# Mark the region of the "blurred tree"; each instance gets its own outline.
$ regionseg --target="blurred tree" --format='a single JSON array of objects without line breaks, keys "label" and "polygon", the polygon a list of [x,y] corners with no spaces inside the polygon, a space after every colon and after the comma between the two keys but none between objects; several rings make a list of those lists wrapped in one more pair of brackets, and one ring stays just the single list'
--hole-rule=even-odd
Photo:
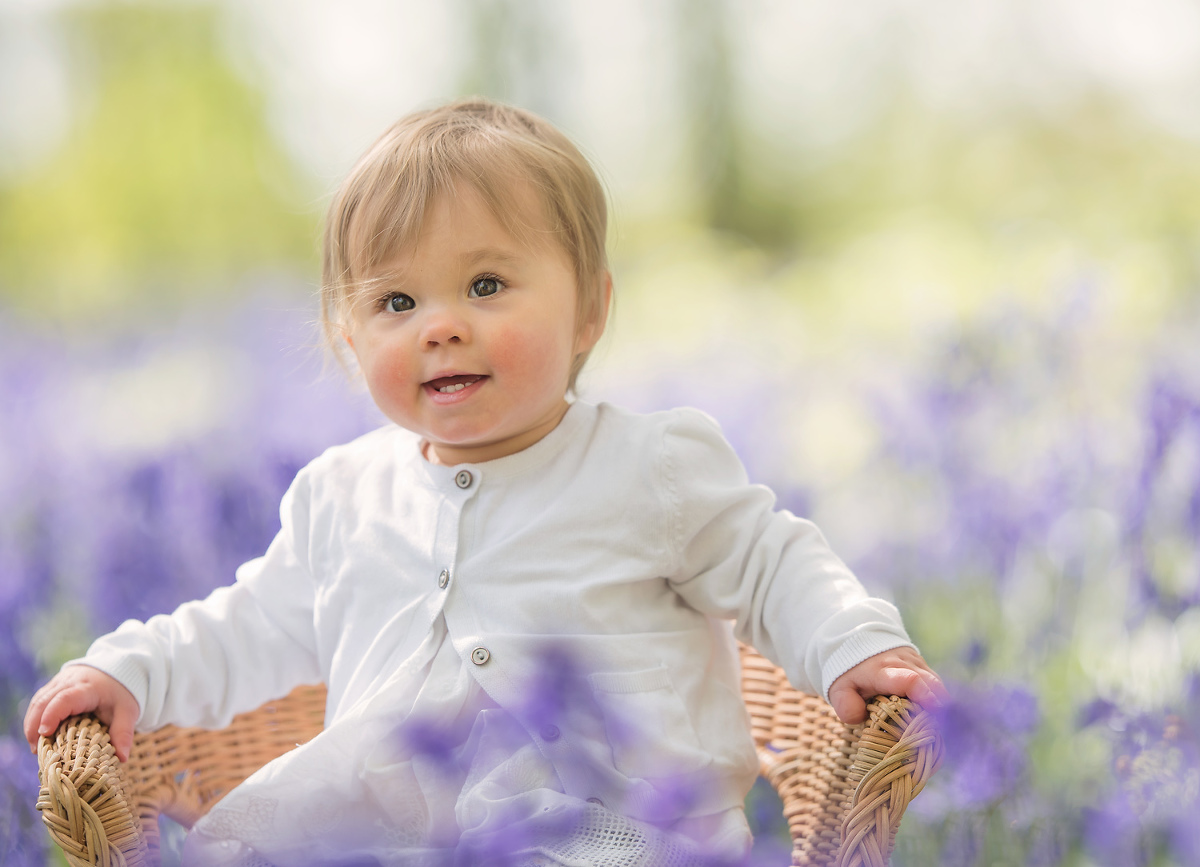
[{"label": "blurred tree", "polygon": [[562,82],[561,30],[557,17],[559,11],[557,5],[539,0],[464,0],[463,5],[472,50],[467,52],[458,90],[463,95],[478,95],[518,105],[553,119],[559,115],[559,88]]},{"label": "blurred tree", "polygon": [[37,169],[0,187],[0,294],[18,307],[50,313],[89,315],[135,300],[155,303],[233,282],[230,278],[247,271],[300,265],[310,268],[315,260],[317,209],[303,197],[303,183],[266,128],[262,97],[232,69],[220,48],[217,11],[211,6],[187,4],[107,3],[66,9],[59,20],[74,42],[82,99],[76,124],[60,148]]},{"label": "blurred tree", "polygon": [[[874,234],[927,235],[930,241],[921,254],[935,271],[940,261],[968,258],[990,262],[987,273],[944,272],[938,278],[971,293],[970,284],[1010,283],[1015,273],[1030,269],[1029,281],[1040,293],[1054,276],[1040,260],[1071,250],[1079,260],[1140,281],[1161,279],[1173,293],[1200,287],[1200,151],[1194,141],[1147,120],[1121,92],[1094,87],[1046,104],[1016,98],[956,111],[928,100],[900,62],[875,58],[875,108],[855,128],[832,144],[798,119],[788,123],[789,108],[797,108],[783,87],[775,95],[758,93],[766,84],[749,73],[754,46],[739,7],[726,0],[672,0],[674,66],[687,121],[689,189],[683,194],[697,223],[773,252],[835,252]],[[774,118],[765,118],[763,104],[774,105]]]},{"label": "blurred tree", "polygon": [[[750,164],[755,172],[775,171],[780,190],[791,190],[793,225],[812,250],[834,251],[865,237],[891,235],[930,264],[919,268],[929,280],[935,271],[962,294],[996,284],[1026,296],[1044,295],[1070,273],[1096,274],[1145,300],[1194,295],[1200,285],[1200,153],[1195,142],[1147,122],[1114,95],[1097,93],[1046,111],[1023,105],[969,117],[937,112],[911,94],[900,93],[887,111],[851,141],[818,159],[799,159],[781,149],[765,150]],[[978,270],[954,270],[954,259],[975,261]]]},{"label": "blurred tree", "polygon": [[745,239],[767,249],[795,246],[797,240],[797,209],[789,194],[795,171],[790,169],[781,177],[770,177],[754,171],[754,165],[762,156],[762,144],[739,106],[741,101],[736,13],[725,0],[679,0],[671,5],[677,35],[677,65],[688,130],[697,217],[704,225]]}]

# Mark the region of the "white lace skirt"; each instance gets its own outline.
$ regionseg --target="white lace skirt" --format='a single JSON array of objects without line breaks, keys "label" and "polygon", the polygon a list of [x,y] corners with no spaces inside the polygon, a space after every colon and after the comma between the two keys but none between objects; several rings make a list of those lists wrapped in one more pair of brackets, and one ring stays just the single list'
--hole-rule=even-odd
[{"label": "white lace skirt", "polygon": [[[554,769],[519,723],[486,696],[455,651],[440,616],[417,654],[395,665],[317,737],[262,768],[223,798],[189,833],[183,853],[183,867],[316,867],[320,865],[458,867],[483,864],[624,867],[688,865],[699,861],[699,849],[683,835],[666,832],[623,818],[602,805],[567,796]],[[715,837],[745,839],[745,818],[736,810],[716,823],[731,825]]]}]

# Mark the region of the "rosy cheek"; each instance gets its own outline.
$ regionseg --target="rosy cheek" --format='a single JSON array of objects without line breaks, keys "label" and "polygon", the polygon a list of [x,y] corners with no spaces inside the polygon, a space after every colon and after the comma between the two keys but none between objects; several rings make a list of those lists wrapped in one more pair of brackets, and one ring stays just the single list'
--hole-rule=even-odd
[{"label": "rosy cheek", "polygon": [[560,372],[565,380],[570,361],[570,348],[568,342],[559,338],[557,334],[548,329],[531,331],[528,327],[498,328],[489,342],[489,353],[492,363],[497,370],[503,369],[516,373],[545,377],[553,373],[556,367],[563,368]]},{"label": "rosy cheek", "polygon": [[403,387],[408,384],[411,378],[412,362],[408,355],[394,347],[385,346],[375,348],[362,368],[372,391],[381,390],[388,391]]}]

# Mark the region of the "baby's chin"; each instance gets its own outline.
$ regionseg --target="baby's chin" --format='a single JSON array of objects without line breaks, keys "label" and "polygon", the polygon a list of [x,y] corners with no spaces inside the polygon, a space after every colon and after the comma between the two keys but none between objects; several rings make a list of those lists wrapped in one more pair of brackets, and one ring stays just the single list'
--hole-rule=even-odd
[{"label": "baby's chin", "polygon": [[524,450],[542,439],[544,435],[530,433],[520,435],[483,440],[446,441],[426,439],[423,446],[423,454],[430,463],[450,466],[466,463],[477,464],[499,459]]},{"label": "baby's chin", "polygon": [[460,440],[426,437],[422,444],[422,453],[430,463],[448,466],[465,463],[481,463],[503,457],[521,450],[525,447],[511,441],[506,437],[496,439],[484,438],[464,438]]}]

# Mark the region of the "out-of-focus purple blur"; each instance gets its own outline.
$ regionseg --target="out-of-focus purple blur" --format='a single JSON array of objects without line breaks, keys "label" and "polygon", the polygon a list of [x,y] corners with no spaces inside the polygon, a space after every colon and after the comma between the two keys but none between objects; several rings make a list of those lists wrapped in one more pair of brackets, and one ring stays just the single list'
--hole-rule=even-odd
[{"label": "out-of-focus purple blur", "polygon": [[[582,379],[582,395],[644,409],[694,404],[718,419],[755,480],[773,487],[781,505],[814,520],[873,592],[895,599],[925,657],[946,678],[955,702],[941,713],[948,761],[905,817],[893,863],[901,865],[1200,863],[1200,551],[1200,315],[1196,252],[1200,243],[1200,12],[1175,0],[948,4],[732,2],[559,4],[466,0],[451,3],[200,0],[191,4],[0,0],[0,863],[47,865],[50,845],[34,809],[37,770],[19,732],[24,705],[35,686],[121,620],[166,611],[223,583],[274,534],[279,496],[304,462],[382,421],[361,387],[329,361],[316,326],[320,214],[336,181],[384,126],[405,111],[468,92],[514,101],[555,120],[594,158],[613,196],[610,253],[618,297],[608,332]],[[757,787],[748,802],[759,865],[786,863],[786,835],[773,796]],[[572,687],[568,667],[552,663],[527,712],[551,716]],[[437,732],[413,732],[432,752]]]}]

